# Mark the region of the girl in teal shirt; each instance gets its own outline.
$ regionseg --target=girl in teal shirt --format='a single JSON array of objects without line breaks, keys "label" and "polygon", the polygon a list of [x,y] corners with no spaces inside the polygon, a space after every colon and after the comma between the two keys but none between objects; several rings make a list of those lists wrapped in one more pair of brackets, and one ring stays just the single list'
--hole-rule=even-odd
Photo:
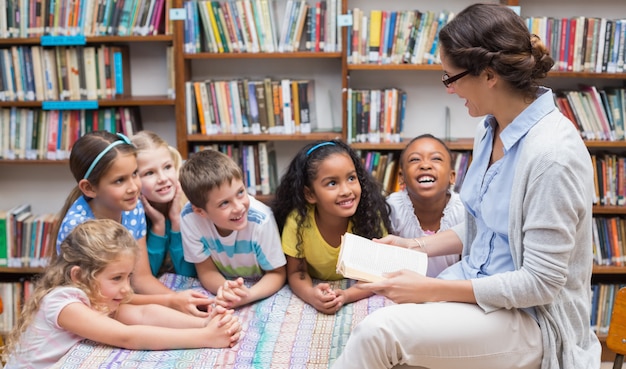
[{"label": "girl in teal shirt", "polygon": [[149,131],[141,131],[132,137],[132,141],[137,149],[137,155],[138,173],[142,183],[141,197],[145,210],[148,228],[147,247],[152,274],[156,276],[168,272],[191,277],[196,277],[196,271],[194,265],[185,261],[183,256],[182,241],[180,230],[180,214],[185,198],[179,183],[178,176],[182,160],[177,150],[169,145],[158,135]]}]

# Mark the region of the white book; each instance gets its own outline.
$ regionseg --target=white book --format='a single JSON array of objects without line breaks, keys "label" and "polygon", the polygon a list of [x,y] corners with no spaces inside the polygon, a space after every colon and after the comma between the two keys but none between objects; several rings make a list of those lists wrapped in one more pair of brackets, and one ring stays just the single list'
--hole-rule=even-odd
[{"label": "white book", "polygon": [[186,107],[185,110],[186,114],[187,132],[188,135],[200,133],[194,129],[194,120],[195,118],[193,114],[194,109],[196,109],[195,103],[193,82],[187,81],[185,84],[185,103]]},{"label": "white book", "polygon": [[232,119],[231,132],[239,134],[243,133],[243,121],[241,109],[241,103],[240,99],[244,97],[239,97],[238,84],[237,80],[230,80],[228,84],[231,100],[232,114],[233,112]]},{"label": "white book", "polygon": [[283,52],[287,51],[286,47],[288,44],[287,39],[289,32],[289,24],[291,15],[294,7],[293,0],[288,0],[286,4],[285,11],[284,10],[283,20],[281,24],[279,41],[278,46],[278,52]]},{"label": "white book", "polygon": [[379,117],[380,109],[380,99],[381,97],[380,90],[369,90],[370,98],[369,121],[369,127],[368,131],[367,142],[374,143],[380,143]]},{"label": "white book", "polygon": [[295,133],[295,124],[293,120],[292,108],[291,103],[291,81],[288,79],[281,79],[282,99],[283,121],[285,135],[286,134],[291,134]]},{"label": "white book", "polygon": [[96,100],[98,97],[98,89],[96,59],[96,48],[92,46],[88,46],[83,48],[84,62],[84,69],[86,85],[86,95],[88,100]]},{"label": "white book", "polygon": [[7,17],[7,10],[6,12],[7,4],[7,0],[0,0],[0,9],[3,9],[3,11],[0,11],[0,38],[8,38],[9,36],[8,24]]},{"label": "white book", "polygon": [[56,62],[55,49],[47,48],[43,48],[43,59],[44,81],[45,85],[44,88],[45,94],[44,99],[51,100],[58,100],[59,98],[58,76],[57,71],[57,66]]},{"label": "white book", "polygon": [[68,47],[66,49],[67,72],[69,81],[69,100],[80,100],[82,96],[86,96],[86,89],[81,89],[80,80],[80,72],[84,73],[83,66],[78,64],[78,49],[75,47]]},{"label": "white book", "polygon": [[[250,41],[250,45],[248,48],[248,52],[259,53],[261,50],[259,39],[259,35],[257,33],[256,23],[254,17],[254,13],[251,2],[247,0],[243,2],[239,1],[237,3],[239,11],[239,5],[241,5],[241,10],[239,13],[241,18],[241,22],[247,23],[247,28],[249,31]],[[245,13],[245,19],[243,18]]]},{"label": "white book", "polygon": [[35,100],[39,101],[43,101],[45,94],[44,71],[42,57],[42,48],[39,46],[33,46],[31,50],[32,50],[32,62],[33,74],[35,89]]},{"label": "white book", "polygon": [[330,52],[335,52],[337,49],[337,14],[337,0],[329,0],[329,7],[326,12],[329,12],[327,27],[328,26],[326,34],[327,34],[327,39],[325,43],[325,51]]},{"label": "white book", "polygon": [[426,275],[428,263],[428,258],[426,253],[410,249],[379,243],[357,235],[349,233],[345,233],[342,237],[341,247],[336,269],[337,272],[345,277],[362,281],[371,282],[381,281],[385,279],[384,274],[405,269],[416,272],[422,275]]},{"label": "white book", "polygon": [[244,152],[245,154],[244,159],[246,163],[246,171],[247,175],[248,183],[247,189],[249,194],[253,196],[257,194],[256,188],[257,186],[256,182],[255,161],[254,150],[252,145],[244,145]]},{"label": "white book", "polygon": [[258,145],[259,158],[258,156],[260,173],[261,182],[260,186],[262,195],[269,195],[271,191],[270,188],[270,177],[269,160],[268,153],[267,142],[259,142]]}]

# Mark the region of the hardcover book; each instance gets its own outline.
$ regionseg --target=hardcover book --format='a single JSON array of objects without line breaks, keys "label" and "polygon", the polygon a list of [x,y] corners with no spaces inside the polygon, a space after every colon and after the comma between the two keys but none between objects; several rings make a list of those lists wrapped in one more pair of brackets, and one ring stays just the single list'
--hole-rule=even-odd
[{"label": "hardcover book", "polygon": [[428,260],[426,253],[410,249],[379,243],[351,233],[347,233],[342,236],[341,248],[336,269],[337,273],[342,274],[344,277],[369,282],[375,282],[385,279],[383,274],[406,269],[425,275],[427,270]]}]

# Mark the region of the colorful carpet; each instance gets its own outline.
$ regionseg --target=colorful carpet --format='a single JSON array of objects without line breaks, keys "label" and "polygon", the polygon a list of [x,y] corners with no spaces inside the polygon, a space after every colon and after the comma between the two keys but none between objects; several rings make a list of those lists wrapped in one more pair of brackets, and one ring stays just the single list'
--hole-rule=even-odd
[{"label": "colorful carpet", "polygon": [[[242,324],[242,336],[237,345],[229,349],[202,349],[151,351],[128,350],[110,347],[86,340],[74,347],[55,367],[60,368],[169,368],[191,369],[210,368],[264,369],[268,368],[321,369],[328,369],[341,352],[353,327],[361,321],[365,316],[381,307],[392,304],[390,301],[380,296],[374,296],[345,306],[335,315],[330,316],[320,313],[294,295],[288,286],[285,286],[274,295],[256,303],[236,310]],[[161,279],[164,284],[175,290],[192,289],[204,291],[196,279],[166,273]],[[354,282],[346,280],[331,283],[332,287],[345,289]]]}]

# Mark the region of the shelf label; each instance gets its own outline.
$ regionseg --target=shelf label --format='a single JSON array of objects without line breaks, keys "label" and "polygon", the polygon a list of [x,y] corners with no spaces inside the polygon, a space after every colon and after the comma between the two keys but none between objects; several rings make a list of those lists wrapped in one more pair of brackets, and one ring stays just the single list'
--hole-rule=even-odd
[{"label": "shelf label", "polygon": [[337,16],[337,25],[340,27],[352,26],[352,22],[353,18],[351,14],[344,14]]},{"label": "shelf label", "polygon": [[73,46],[86,45],[86,37],[83,35],[75,35],[71,36],[65,35],[60,35],[56,36],[50,35],[41,36],[40,41],[41,46]]},{"label": "shelf label", "polygon": [[42,109],[45,110],[91,110],[98,109],[99,105],[97,100],[78,100],[74,101],[42,101]]},{"label": "shelf label", "polygon": [[170,11],[170,19],[173,20],[185,20],[186,18],[186,13],[184,8],[171,8]]}]

